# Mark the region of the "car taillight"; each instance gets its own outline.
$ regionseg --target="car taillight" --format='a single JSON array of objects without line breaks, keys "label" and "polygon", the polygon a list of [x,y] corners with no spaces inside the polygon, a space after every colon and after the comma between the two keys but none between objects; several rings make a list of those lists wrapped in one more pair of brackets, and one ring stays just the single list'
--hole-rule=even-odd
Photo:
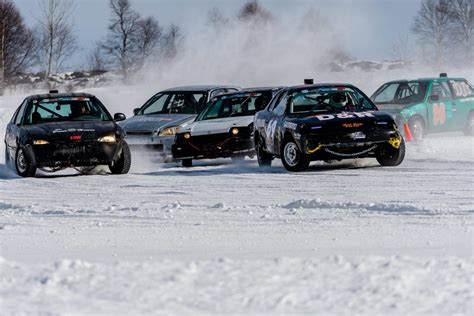
[{"label": "car taillight", "polygon": [[79,141],[81,140],[81,136],[79,135],[72,135],[74,136],[70,136],[70,140],[73,141]]}]

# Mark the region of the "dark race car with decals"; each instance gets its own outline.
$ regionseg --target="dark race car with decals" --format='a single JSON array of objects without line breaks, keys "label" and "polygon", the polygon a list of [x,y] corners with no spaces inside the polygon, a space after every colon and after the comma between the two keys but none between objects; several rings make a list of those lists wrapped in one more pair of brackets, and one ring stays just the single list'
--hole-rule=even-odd
[{"label": "dark race car with decals", "polygon": [[286,169],[290,171],[301,171],[306,169],[311,161],[318,160],[339,160],[353,158],[375,157],[382,166],[397,166],[403,161],[405,153],[405,144],[392,117],[386,113],[378,111],[376,107],[364,93],[353,85],[343,84],[317,84],[285,88],[272,101],[265,110],[258,112],[254,119],[254,137],[259,166],[269,166],[274,157],[280,158]]},{"label": "dark race car with decals", "polygon": [[249,88],[238,92],[221,95],[215,97],[211,100],[206,108],[197,118],[194,122],[184,127],[180,128],[176,136],[175,144],[172,147],[173,157],[182,161],[183,166],[192,166],[192,159],[209,159],[222,157],[225,158],[230,157],[235,160],[243,159],[246,156],[253,157],[255,153],[254,149],[253,132],[253,118],[255,113],[265,108],[274,96],[282,88]]},{"label": "dark race car with decals", "polygon": [[53,172],[69,167],[93,167],[99,165],[108,165],[110,170],[114,174],[124,174],[129,171],[131,163],[130,149],[124,139],[125,133],[115,122],[125,120],[125,114],[117,113],[112,117],[101,102],[93,95],[82,93],[59,94],[55,91],[51,91],[50,94],[34,95],[26,98],[16,111],[7,127],[5,139],[5,160],[8,164],[13,160],[17,174],[26,177],[34,176],[38,168],[48,172]]}]

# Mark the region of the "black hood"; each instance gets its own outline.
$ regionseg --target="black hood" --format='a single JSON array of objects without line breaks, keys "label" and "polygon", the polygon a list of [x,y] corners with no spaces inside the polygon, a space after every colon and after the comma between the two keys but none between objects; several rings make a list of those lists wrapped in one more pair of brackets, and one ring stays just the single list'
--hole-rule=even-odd
[{"label": "black hood", "polygon": [[117,126],[114,121],[68,121],[66,122],[43,123],[23,127],[26,132],[33,138],[45,138],[48,140],[65,140],[69,139],[69,136],[76,135],[80,135],[85,140],[92,140],[106,135],[115,134],[119,128]]}]

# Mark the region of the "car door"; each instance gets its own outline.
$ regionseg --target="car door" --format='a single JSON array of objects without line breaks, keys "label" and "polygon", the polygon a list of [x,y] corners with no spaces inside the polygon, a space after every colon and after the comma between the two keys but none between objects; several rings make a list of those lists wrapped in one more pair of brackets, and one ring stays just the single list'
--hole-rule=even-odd
[{"label": "car door", "polygon": [[285,115],[287,106],[288,96],[286,93],[283,93],[277,97],[274,103],[268,110],[268,114],[265,118],[265,128],[263,132],[267,151],[274,154],[279,154],[279,151],[282,140],[281,129]]},{"label": "car door", "polygon": [[447,81],[432,81],[430,89],[428,96],[428,104],[427,108],[428,112],[428,128],[430,131],[437,132],[448,131],[453,129],[453,100],[450,88]]},{"label": "car door", "polygon": [[449,83],[450,84],[453,96],[453,130],[461,130],[464,128],[469,117],[469,112],[474,110],[474,91],[466,80],[457,79],[455,80],[450,80]]}]

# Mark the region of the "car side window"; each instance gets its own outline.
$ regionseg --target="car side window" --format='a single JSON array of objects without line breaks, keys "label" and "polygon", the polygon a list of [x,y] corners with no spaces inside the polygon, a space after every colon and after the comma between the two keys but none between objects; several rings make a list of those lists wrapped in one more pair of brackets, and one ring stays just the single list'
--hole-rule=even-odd
[{"label": "car side window", "polygon": [[450,83],[455,98],[462,98],[474,95],[474,90],[470,84],[466,81],[465,80],[461,81],[457,80],[451,80]]},{"label": "car side window", "polygon": [[452,98],[450,90],[447,82],[433,82],[430,94],[430,96],[438,96],[440,100],[444,100]]},{"label": "car side window", "polygon": [[23,119],[24,113],[28,103],[27,102],[26,100],[25,100],[20,107],[16,115],[14,123],[16,125],[20,125]]}]

